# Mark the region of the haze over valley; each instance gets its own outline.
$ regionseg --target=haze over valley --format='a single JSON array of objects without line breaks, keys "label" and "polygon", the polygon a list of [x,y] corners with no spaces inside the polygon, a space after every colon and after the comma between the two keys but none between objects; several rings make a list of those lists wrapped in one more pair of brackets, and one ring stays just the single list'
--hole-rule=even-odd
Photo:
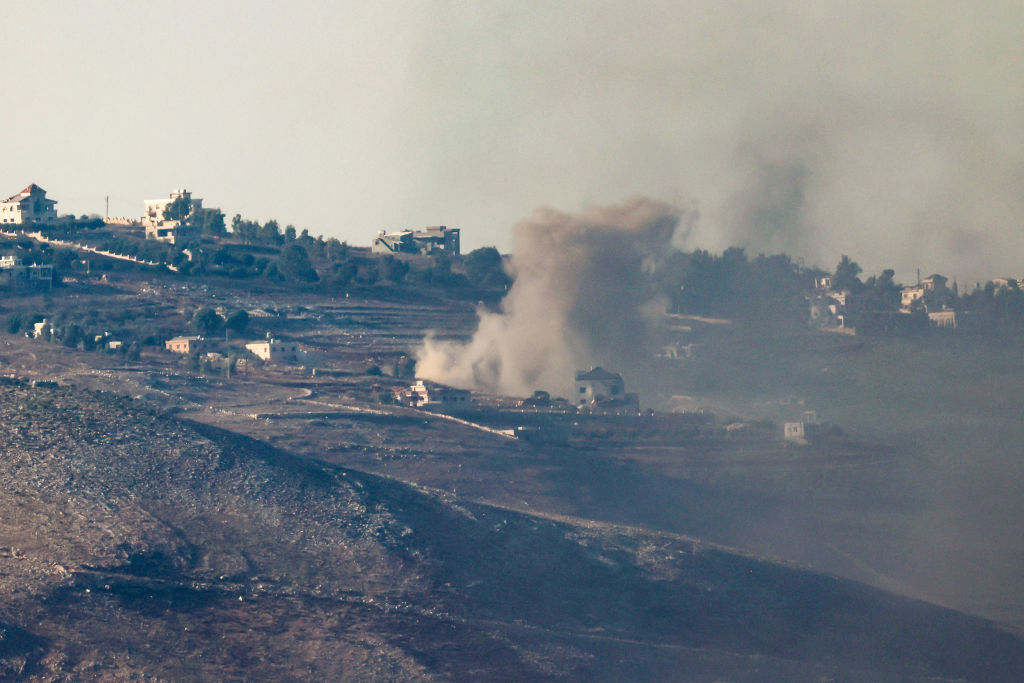
[{"label": "haze over valley", "polygon": [[12,81],[0,118],[9,132],[0,169],[0,598],[0,679],[25,681],[148,680],[1024,681],[1024,360],[1019,341],[1024,333],[1024,7],[1005,1],[969,6],[908,2],[557,3],[155,3],[75,6],[47,1],[11,4],[0,59]]}]

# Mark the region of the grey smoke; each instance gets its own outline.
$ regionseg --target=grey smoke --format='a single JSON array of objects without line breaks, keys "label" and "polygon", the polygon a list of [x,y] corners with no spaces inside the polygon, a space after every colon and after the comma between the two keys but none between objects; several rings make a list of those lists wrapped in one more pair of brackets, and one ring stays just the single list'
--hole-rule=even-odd
[{"label": "grey smoke", "polygon": [[[419,59],[423,96],[443,114],[427,129],[432,161],[428,199],[440,186],[483,209],[476,225],[508,224],[526,201],[569,208],[635,193],[697,202],[702,218],[688,245],[717,252],[738,245],[752,253],[784,251],[830,269],[846,253],[872,274],[892,266],[902,282],[911,281],[917,268],[969,280],[1019,272],[1024,250],[1024,8],[1020,2],[946,3],[905,0],[846,2],[651,2],[639,10],[630,3],[568,1],[518,12],[508,3],[471,4],[426,18],[430,46],[438,34],[476,48],[468,65],[446,60],[444,70]],[[472,163],[477,158],[502,160],[484,173]]]},{"label": "grey smoke", "polygon": [[479,326],[471,340],[465,343],[438,341],[428,337],[418,353],[417,376],[460,387],[524,396],[540,388],[566,396],[574,370],[600,364],[614,368],[644,354],[650,343],[652,312],[659,307],[645,275],[691,228],[695,215],[664,203],[636,197],[620,205],[590,208],[575,216],[544,207],[515,227],[515,248],[510,267],[515,281],[497,312],[479,311]]}]

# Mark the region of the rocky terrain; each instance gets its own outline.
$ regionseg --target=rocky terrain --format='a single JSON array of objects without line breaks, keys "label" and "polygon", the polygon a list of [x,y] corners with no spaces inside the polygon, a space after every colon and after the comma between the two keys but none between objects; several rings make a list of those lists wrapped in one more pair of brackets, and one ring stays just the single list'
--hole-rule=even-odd
[{"label": "rocky terrain", "polygon": [[0,668],[4,678],[18,680],[344,679],[805,680],[1020,680],[1024,675],[1024,641],[989,622],[856,584],[747,556],[680,536],[623,526],[516,512],[307,458],[216,427],[179,421],[152,404],[79,388],[14,385],[0,387],[0,419],[6,432],[0,450]]}]

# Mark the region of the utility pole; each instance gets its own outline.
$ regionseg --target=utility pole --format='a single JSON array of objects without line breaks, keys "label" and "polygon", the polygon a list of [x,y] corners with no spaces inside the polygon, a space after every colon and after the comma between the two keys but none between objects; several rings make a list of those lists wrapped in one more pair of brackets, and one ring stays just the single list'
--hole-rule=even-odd
[{"label": "utility pole", "polygon": [[105,219],[109,220],[109,195],[105,197],[106,201],[105,214]]}]

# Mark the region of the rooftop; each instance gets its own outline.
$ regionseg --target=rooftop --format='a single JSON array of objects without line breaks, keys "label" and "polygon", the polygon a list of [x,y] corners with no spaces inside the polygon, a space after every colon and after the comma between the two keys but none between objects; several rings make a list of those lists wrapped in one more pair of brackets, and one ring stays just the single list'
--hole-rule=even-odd
[{"label": "rooftop", "polygon": [[607,371],[599,366],[595,366],[588,371],[578,371],[576,374],[576,381],[597,380],[621,380],[622,378],[620,374]]}]

